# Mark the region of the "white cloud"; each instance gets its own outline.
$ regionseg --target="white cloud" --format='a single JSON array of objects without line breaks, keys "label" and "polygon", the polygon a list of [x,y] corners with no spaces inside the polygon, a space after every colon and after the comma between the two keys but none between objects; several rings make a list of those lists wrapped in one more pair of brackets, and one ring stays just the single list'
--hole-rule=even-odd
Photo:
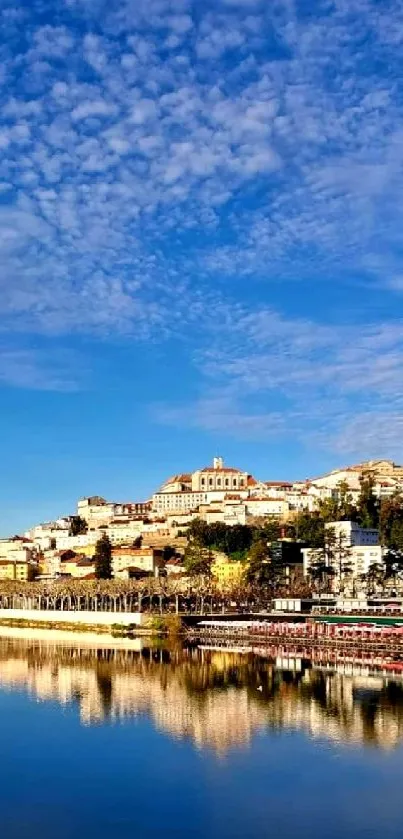
[{"label": "white cloud", "polygon": [[72,116],[73,120],[82,120],[91,117],[109,117],[116,111],[113,105],[101,99],[97,100],[91,101],[90,100],[81,102],[72,112]]},{"label": "white cloud", "polygon": [[[271,310],[249,311],[218,309],[215,322],[221,325],[217,332],[211,324],[209,349],[200,352],[195,360],[204,381],[203,394],[193,405],[158,406],[156,415],[160,422],[188,425],[210,432],[221,431],[236,437],[271,440],[280,436],[291,438],[306,445],[320,445],[340,452],[370,455],[371,445],[373,454],[393,456],[397,449],[403,414],[403,384],[401,378],[403,359],[403,320],[397,320],[392,323],[336,327],[307,320],[286,318]],[[276,408],[267,410],[274,400]]]},{"label": "white cloud", "polygon": [[21,388],[32,390],[70,392],[78,390],[82,381],[84,372],[82,361],[79,366],[77,356],[70,351],[59,350],[50,354],[44,350],[32,349],[13,349],[0,347],[0,384],[10,387]]},{"label": "white cloud", "polygon": [[[318,317],[296,319],[287,283],[298,278],[312,292],[312,278],[338,283],[347,272],[367,285],[376,283],[393,302],[401,291],[400,222],[403,196],[401,58],[399,30],[403,28],[403,11],[399,1],[341,0],[314,3],[317,14],[301,15],[295,3],[230,0],[201,4],[193,0],[112,0],[107,4],[92,0],[55,1],[55,17],[66,22],[61,26],[39,26],[34,7],[2,18],[12,49],[5,47],[6,84],[2,89],[0,241],[2,328],[13,334],[118,336],[154,338],[169,335],[190,344],[201,394],[196,404],[159,408],[166,416],[214,431],[229,427],[247,439],[294,432],[300,440],[328,435],[336,446],[347,448],[358,438],[370,440],[371,425],[390,447],[398,438],[401,389],[402,338],[400,322],[371,323],[359,303],[354,303],[363,327],[325,325]],[[283,295],[283,317],[268,308],[269,299]],[[20,356],[22,380],[30,378],[27,356]],[[23,25],[31,35],[28,49],[18,35]],[[350,421],[356,411],[361,424]]]}]

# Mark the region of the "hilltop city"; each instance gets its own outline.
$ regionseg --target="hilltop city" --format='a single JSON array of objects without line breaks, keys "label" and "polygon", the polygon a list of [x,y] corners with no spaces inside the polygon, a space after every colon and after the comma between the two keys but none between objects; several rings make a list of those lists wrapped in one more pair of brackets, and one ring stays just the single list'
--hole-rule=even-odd
[{"label": "hilltop city", "polygon": [[139,579],[148,576],[184,577],[195,572],[208,572],[222,588],[239,585],[243,578],[262,584],[273,580],[274,569],[280,586],[289,587],[320,581],[330,589],[340,589],[343,581],[354,589],[359,581],[374,584],[389,576],[397,587],[403,560],[403,467],[388,460],[375,460],[353,465],[304,481],[266,481],[225,463],[221,457],[215,457],[211,465],[189,473],[179,473],[167,479],[149,500],[124,502],[108,500],[98,495],[79,499],[75,513],[50,522],[39,523],[24,533],[0,539],[0,579],[21,582],[67,578],[90,580],[98,576],[96,562],[97,546],[102,538],[110,545],[111,576],[120,580]]}]

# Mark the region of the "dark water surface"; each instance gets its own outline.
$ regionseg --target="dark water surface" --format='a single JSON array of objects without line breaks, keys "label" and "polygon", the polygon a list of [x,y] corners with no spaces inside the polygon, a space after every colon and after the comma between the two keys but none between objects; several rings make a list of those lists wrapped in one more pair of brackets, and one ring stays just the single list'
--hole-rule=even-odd
[{"label": "dark water surface", "polygon": [[68,839],[90,837],[101,839],[152,839],[156,837],[232,839],[354,837],[401,838],[403,834],[403,684],[397,676],[385,678],[372,667],[339,662],[337,667],[290,659],[277,662],[262,650],[259,654],[213,650],[151,650],[147,648],[113,649],[83,642],[59,643],[2,638],[0,642],[0,830],[2,839]]}]

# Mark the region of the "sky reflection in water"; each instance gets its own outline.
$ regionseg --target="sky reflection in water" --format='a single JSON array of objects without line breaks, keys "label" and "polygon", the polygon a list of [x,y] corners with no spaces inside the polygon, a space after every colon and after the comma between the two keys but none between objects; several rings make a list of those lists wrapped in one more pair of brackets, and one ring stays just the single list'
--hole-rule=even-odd
[{"label": "sky reflection in water", "polygon": [[64,645],[3,638],[0,642],[0,777],[3,835],[6,839],[29,837],[69,839],[76,836],[127,838],[132,837],[258,837],[401,837],[403,775],[403,685],[364,671],[351,676],[312,667],[309,662],[292,662],[283,670],[266,656],[215,651],[187,650],[111,649],[71,643]]}]

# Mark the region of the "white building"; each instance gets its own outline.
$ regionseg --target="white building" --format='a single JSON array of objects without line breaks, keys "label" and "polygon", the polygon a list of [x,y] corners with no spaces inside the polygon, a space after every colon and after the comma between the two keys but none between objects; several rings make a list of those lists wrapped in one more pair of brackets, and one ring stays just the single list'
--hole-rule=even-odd
[{"label": "white building", "polygon": [[379,544],[379,531],[376,529],[369,529],[360,527],[356,522],[348,521],[340,521],[336,522],[331,522],[325,525],[325,528],[334,532],[336,539],[342,539],[344,546],[371,546]]},{"label": "white building", "polygon": [[279,496],[277,497],[252,496],[245,501],[245,505],[248,516],[259,517],[274,517],[284,519],[287,517],[289,510],[289,505],[287,501]]},{"label": "white building", "polygon": [[154,494],[152,500],[153,511],[159,515],[163,515],[176,512],[190,512],[198,509],[200,505],[207,502],[207,494],[199,492],[193,492],[190,490],[185,490],[178,492],[172,492],[169,488],[166,492],[163,488],[161,491]]},{"label": "white building", "polygon": [[224,466],[223,458],[217,457],[214,458],[212,467],[206,467],[200,470],[196,470],[192,475],[192,492],[225,492],[242,490],[247,491],[248,473],[234,468]]},{"label": "white building", "polygon": [[31,540],[26,537],[19,536],[16,536],[4,539],[0,539],[0,558],[9,560],[15,562],[29,562],[35,559],[37,553],[35,544]]},{"label": "white building", "polygon": [[[385,550],[379,543],[379,530],[362,528],[357,523],[350,521],[339,521],[326,524],[325,528],[334,534],[334,544],[328,554],[327,559],[334,568],[335,574],[334,580],[336,585],[340,585],[340,570],[349,565],[351,570],[347,575],[345,571],[343,576],[347,576],[356,579],[363,575],[368,573],[371,565],[383,565]],[[301,550],[303,555],[303,570],[305,576],[309,575],[310,566],[318,559],[318,550],[311,548],[306,548]]]},{"label": "white building", "polygon": [[55,548],[58,550],[68,550],[79,551],[79,549],[94,544],[99,539],[101,534],[96,531],[89,531],[85,534],[78,534],[74,536],[67,535],[62,532],[56,538],[56,543]]},{"label": "white building", "polygon": [[114,520],[106,527],[104,529],[113,545],[124,544],[128,544],[136,540],[142,534],[144,525],[142,519],[135,519],[137,520],[127,521]]},{"label": "white building", "polygon": [[250,484],[256,486],[257,482],[246,472],[230,467],[225,466],[222,458],[214,458],[213,465],[196,471],[192,473],[182,473],[175,475],[166,481],[159,492],[154,494],[152,500],[152,510],[160,515],[168,514],[172,512],[189,512],[197,510],[202,505],[211,505],[216,506],[217,502],[224,502],[226,496],[230,493],[235,493],[241,498],[248,498]]}]

